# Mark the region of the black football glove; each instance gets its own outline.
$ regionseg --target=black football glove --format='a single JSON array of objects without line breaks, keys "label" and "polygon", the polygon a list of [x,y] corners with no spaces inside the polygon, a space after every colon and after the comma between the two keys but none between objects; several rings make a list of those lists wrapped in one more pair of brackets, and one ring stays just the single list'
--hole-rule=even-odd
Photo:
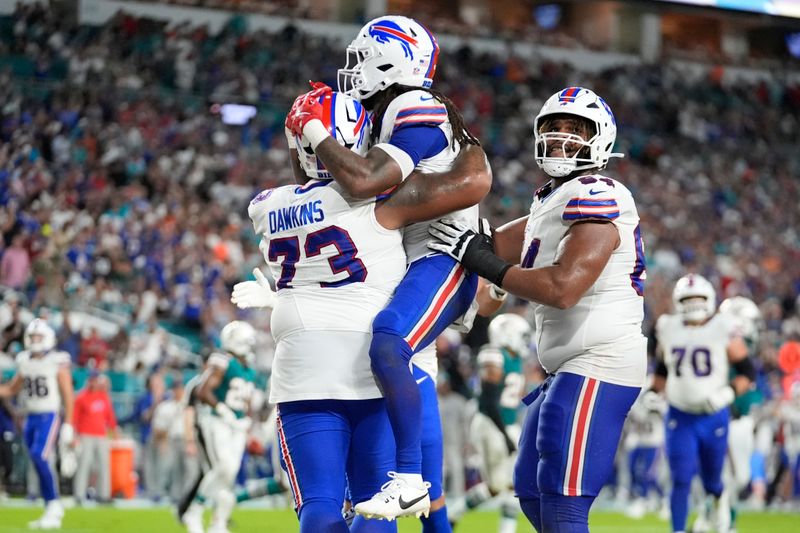
[{"label": "black football glove", "polygon": [[475,273],[500,287],[507,270],[512,266],[494,254],[494,245],[489,225],[487,220],[481,218],[479,226],[481,231],[477,232],[457,221],[444,219],[431,223],[428,231],[435,239],[427,244],[430,249],[447,254],[457,260],[469,271]]}]

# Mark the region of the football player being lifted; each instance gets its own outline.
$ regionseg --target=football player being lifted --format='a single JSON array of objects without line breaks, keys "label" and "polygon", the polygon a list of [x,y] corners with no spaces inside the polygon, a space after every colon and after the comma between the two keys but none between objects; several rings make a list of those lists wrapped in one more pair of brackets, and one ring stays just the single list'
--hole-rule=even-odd
[{"label": "football player being lifted", "polygon": [[[433,35],[415,20],[400,16],[383,16],[368,22],[347,48],[347,65],[339,71],[339,91],[358,100],[372,115],[371,147],[363,157],[337,144],[323,124],[324,101],[317,98],[305,98],[296,103],[286,122],[290,130],[307,141],[322,163],[349,196],[369,199],[403,182],[414,171],[425,173],[449,171],[461,149],[480,143],[466,129],[462,115],[447,97],[432,89],[440,49]],[[397,447],[397,467],[382,490],[371,499],[355,506],[356,513],[390,519],[432,510],[425,521],[440,532],[449,530],[441,485],[441,446],[423,446],[422,431],[425,416],[436,418],[436,400],[427,401],[417,384],[435,383],[437,366],[433,341],[448,326],[471,310],[478,279],[447,255],[427,249],[429,221],[408,225],[402,235],[409,268],[386,308],[375,317],[370,351],[371,366],[383,392]],[[477,225],[478,203],[486,192],[478,189],[459,192],[468,207],[449,214],[471,228]]]}]

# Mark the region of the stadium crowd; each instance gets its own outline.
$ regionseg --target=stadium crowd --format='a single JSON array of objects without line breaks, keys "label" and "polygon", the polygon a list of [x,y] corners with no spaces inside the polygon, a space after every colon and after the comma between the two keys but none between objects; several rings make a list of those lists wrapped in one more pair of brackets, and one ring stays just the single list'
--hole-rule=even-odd
[{"label": "stadium crowd", "polygon": [[[164,326],[197,340],[200,346],[213,346],[223,325],[241,315],[265,332],[269,321],[262,314],[237,312],[229,301],[231,287],[264,261],[244,209],[255,192],[293,180],[282,130],[285,111],[310,78],[336,85],[336,70],[345,60],[340,43],[304,34],[291,24],[278,33],[248,32],[245,18],[236,15],[218,35],[187,23],[175,25],[120,14],[103,27],[71,26],[40,6],[25,5],[4,20],[0,52],[0,227],[3,235],[0,283],[6,290],[0,312],[0,329],[7,366],[19,346],[24,324],[34,316],[52,316],[62,345],[79,367],[147,371],[164,366],[185,366],[185,361],[168,359]],[[532,119],[546,97],[564,86],[583,85],[607,96],[619,124],[618,150],[627,155],[607,171],[632,189],[639,206],[647,255],[646,330],[669,308],[672,282],[689,269],[712,279],[722,297],[741,293],[759,304],[765,321],[758,358],[761,393],[768,398],[781,396],[777,352],[784,340],[800,337],[800,170],[800,86],[775,75],[758,82],[725,82],[718,67],[693,75],[671,64],[619,67],[594,74],[576,71],[569,64],[480,52],[467,46],[442,52],[435,87],[452,98],[489,154],[495,176],[492,191],[482,204],[482,214],[497,222],[525,215],[535,188]],[[89,306],[123,317],[127,323],[113,338],[104,338],[97,329],[76,327],[69,319],[71,310]],[[468,349],[459,350],[460,338],[449,339],[447,365],[452,389],[467,395],[474,377]],[[257,105],[259,115],[246,126],[227,126],[209,106],[223,101]],[[464,341],[475,350],[485,337],[478,331]]]}]

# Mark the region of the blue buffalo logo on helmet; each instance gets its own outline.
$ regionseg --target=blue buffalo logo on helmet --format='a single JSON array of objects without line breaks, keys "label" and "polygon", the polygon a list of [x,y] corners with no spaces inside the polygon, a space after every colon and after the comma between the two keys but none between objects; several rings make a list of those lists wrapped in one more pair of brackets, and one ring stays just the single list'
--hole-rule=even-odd
[{"label": "blue buffalo logo on helmet", "polygon": [[418,41],[404,32],[400,26],[393,21],[384,19],[369,27],[369,35],[380,43],[388,43],[393,39],[399,41],[407,58],[413,58],[413,53],[410,45],[418,46]]}]

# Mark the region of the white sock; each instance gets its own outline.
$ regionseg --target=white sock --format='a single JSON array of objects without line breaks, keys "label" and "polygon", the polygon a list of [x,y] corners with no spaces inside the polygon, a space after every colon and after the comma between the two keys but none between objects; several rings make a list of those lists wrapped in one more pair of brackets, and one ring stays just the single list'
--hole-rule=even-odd
[{"label": "white sock", "polygon": [[422,490],[427,489],[423,481],[421,474],[401,473],[396,474],[396,478],[403,481],[412,487]]}]

